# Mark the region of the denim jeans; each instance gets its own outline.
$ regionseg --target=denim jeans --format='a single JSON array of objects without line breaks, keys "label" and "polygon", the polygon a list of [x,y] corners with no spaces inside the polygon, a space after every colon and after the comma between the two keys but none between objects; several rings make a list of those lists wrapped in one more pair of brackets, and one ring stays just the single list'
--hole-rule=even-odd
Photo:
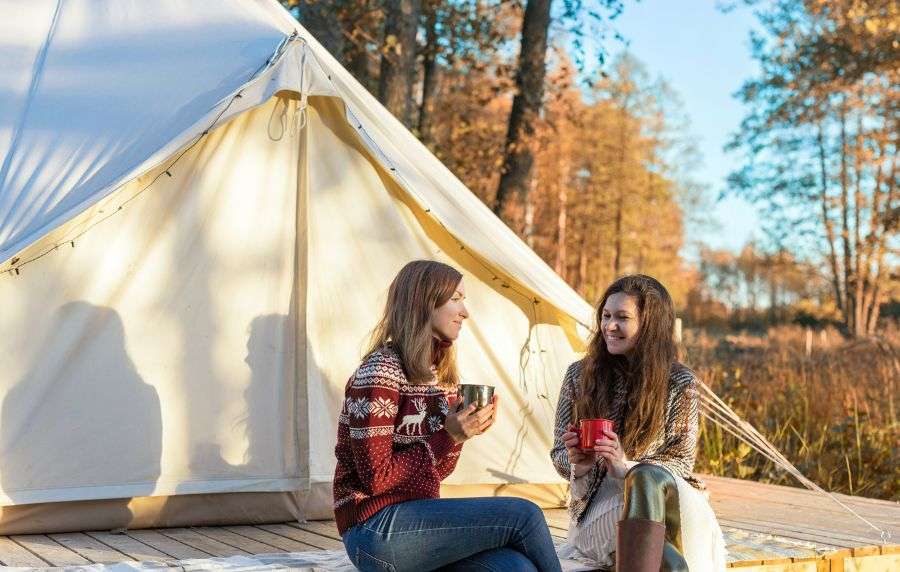
[{"label": "denim jeans", "polygon": [[344,545],[351,560],[361,571],[418,572],[437,570],[444,572],[522,571],[562,572],[542,511],[533,503],[522,499],[489,497],[462,499],[430,499],[409,501],[385,507],[368,520],[349,529],[343,536]]}]

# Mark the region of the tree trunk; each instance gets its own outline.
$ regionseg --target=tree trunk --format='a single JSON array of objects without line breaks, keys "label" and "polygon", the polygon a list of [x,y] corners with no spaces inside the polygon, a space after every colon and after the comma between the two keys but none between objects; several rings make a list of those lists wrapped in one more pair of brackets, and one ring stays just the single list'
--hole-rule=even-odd
[{"label": "tree trunk", "polygon": [[408,127],[412,127],[412,90],[416,59],[416,34],[421,0],[385,0],[385,15],[384,40],[379,81],[379,99],[387,107],[390,112]]},{"label": "tree trunk", "polygon": [[853,205],[854,231],[853,249],[854,259],[854,322],[859,333],[864,335],[867,331],[867,324],[865,318],[863,304],[863,290],[865,278],[863,273],[862,262],[863,249],[861,243],[861,231],[860,227],[861,211],[865,208],[862,187],[863,169],[862,164],[863,142],[863,134],[862,115],[858,111],[854,152],[854,166],[855,184]]},{"label": "tree trunk", "polygon": [[888,186],[886,193],[885,209],[881,219],[881,225],[878,229],[879,235],[875,246],[874,259],[877,270],[874,274],[875,278],[872,282],[871,298],[868,302],[866,332],[874,335],[879,316],[881,300],[883,293],[883,283],[886,279],[890,279],[890,271],[885,275],[883,268],[888,236],[896,230],[893,226],[896,222],[891,222],[892,212],[892,206],[895,198],[896,164],[896,159],[892,159],[892,166],[889,178],[885,179]]},{"label": "tree trunk", "polygon": [[820,197],[823,223],[825,227],[829,250],[829,259],[832,276],[832,281],[837,309],[843,313],[844,309],[837,255],[836,251],[834,226],[831,220],[829,210],[828,181],[823,131],[821,122],[818,126],[818,133],[817,137],[819,150],[819,155],[821,186]]},{"label": "tree trunk", "polygon": [[622,104],[619,115],[620,119],[619,148],[619,169],[615,184],[617,191],[615,207],[614,231],[614,248],[613,271],[614,277],[618,277],[621,271],[622,261],[621,262],[623,243],[622,245],[624,203],[625,191],[624,187],[626,178],[625,169],[626,146],[627,142],[626,132],[627,126],[627,102]]},{"label": "tree trunk", "polygon": [[586,296],[586,291],[588,254],[587,225],[586,223],[581,223],[582,232],[578,264],[578,285],[577,290],[582,296]]},{"label": "tree trunk", "polygon": [[566,276],[566,268],[567,212],[568,205],[567,188],[569,177],[569,161],[567,156],[562,161],[561,175],[558,181],[558,192],[557,196],[559,201],[557,223],[557,249],[554,269],[564,280]]},{"label": "tree trunk", "polygon": [[841,235],[843,250],[844,283],[845,289],[844,318],[845,324],[852,335],[858,335],[857,326],[854,322],[856,311],[853,305],[854,299],[850,297],[851,291],[854,287],[854,278],[852,274],[852,254],[850,238],[849,217],[850,213],[849,196],[848,167],[847,163],[848,147],[846,128],[846,115],[847,105],[846,100],[841,103],[840,114],[840,136],[841,142],[840,175],[841,194],[840,198],[841,218]]},{"label": "tree trunk", "polygon": [[516,90],[509,119],[505,148],[505,156],[493,210],[498,216],[502,216],[514,193],[518,194],[523,203],[528,192],[533,160],[530,143],[541,109],[546,71],[546,57],[552,0],[528,0],[524,13],[518,71],[516,77]]},{"label": "tree trunk", "polygon": [[613,269],[614,277],[619,277],[621,269],[623,215],[624,205],[624,193],[620,191],[615,206],[614,233],[614,252]]},{"label": "tree trunk", "polygon": [[[882,190],[882,185],[885,181],[884,174],[884,145],[879,145],[880,149],[877,168],[875,174],[875,183],[872,193],[872,206],[869,213],[869,232],[866,238],[866,255],[863,267],[864,283],[862,305],[866,323],[866,332],[870,335],[875,334],[875,327],[878,320],[877,312],[873,312],[874,307],[880,305],[880,266],[873,270],[873,263],[877,264],[881,257],[881,238],[888,229],[881,224],[887,220],[889,207],[885,206],[885,213],[881,213],[881,206],[884,199],[891,200],[890,188]],[[895,156],[891,161],[891,169],[887,181],[893,181],[896,175],[897,161]],[[886,140],[887,132],[882,134],[882,141]]]},{"label": "tree trunk", "polygon": [[426,19],[426,44],[423,61],[423,75],[422,98],[419,112],[418,127],[420,140],[428,146],[432,141],[432,128],[431,117],[435,96],[437,92],[439,67],[437,61],[438,42],[437,19],[437,3],[428,3]]},{"label": "tree trunk", "polygon": [[534,248],[534,217],[535,207],[533,199],[530,197],[526,197],[524,217],[524,226],[523,237],[526,243],[529,247]]},{"label": "tree trunk", "polygon": [[342,32],[342,26],[339,20],[339,11],[334,3],[323,0],[301,0],[300,7],[300,22],[337,60],[343,64],[344,38]]},{"label": "tree trunk", "polygon": [[348,70],[367,90],[372,90],[372,77],[369,66],[369,61],[370,55],[367,48],[368,46],[366,39],[358,35],[350,43],[352,44],[345,52]]}]

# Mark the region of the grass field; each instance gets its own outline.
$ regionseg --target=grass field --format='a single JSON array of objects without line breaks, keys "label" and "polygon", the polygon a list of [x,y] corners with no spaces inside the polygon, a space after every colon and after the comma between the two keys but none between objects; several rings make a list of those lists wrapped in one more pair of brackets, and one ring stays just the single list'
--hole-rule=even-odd
[{"label": "grass field", "polygon": [[[812,351],[807,355],[807,335],[800,327],[772,328],[766,336],[734,336],[714,338],[701,334],[685,336],[685,358],[707,384],[744,419],[749,421],[807,476],[827,490],[896,501],[900,499],[900,466],[896,460],[900,431],[897,421],[897,383],[900,378],[900,336],[890,333],[877,339],[846,341],[835,331],[813,334]],[[761,482],[799,486],[795,479],[708,420],[702,419],[697,471],[755,480]]]}]

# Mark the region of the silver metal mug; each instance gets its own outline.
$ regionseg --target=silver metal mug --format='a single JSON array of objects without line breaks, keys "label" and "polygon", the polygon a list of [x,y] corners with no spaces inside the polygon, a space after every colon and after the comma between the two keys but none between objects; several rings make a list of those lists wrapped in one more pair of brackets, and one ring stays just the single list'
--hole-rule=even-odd
[{"label": "silver metal mug", "polygon": [[474,402],[479,409],[491,403],[494,392],[494,386],[474,384],[459,384],[457,387],[457,394],[461,400],[463,410]]}]

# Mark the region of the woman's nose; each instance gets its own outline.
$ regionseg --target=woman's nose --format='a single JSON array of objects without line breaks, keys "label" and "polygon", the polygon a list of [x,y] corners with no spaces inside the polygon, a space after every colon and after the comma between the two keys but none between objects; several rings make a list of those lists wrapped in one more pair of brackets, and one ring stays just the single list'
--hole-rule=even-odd
[{"label": "woman's nose", "polygon": [[466,319],[470,316],[469,315],[468,311],[464,304],[461,307],[460,313],[460,317],[464,318],[462,319]]}]

